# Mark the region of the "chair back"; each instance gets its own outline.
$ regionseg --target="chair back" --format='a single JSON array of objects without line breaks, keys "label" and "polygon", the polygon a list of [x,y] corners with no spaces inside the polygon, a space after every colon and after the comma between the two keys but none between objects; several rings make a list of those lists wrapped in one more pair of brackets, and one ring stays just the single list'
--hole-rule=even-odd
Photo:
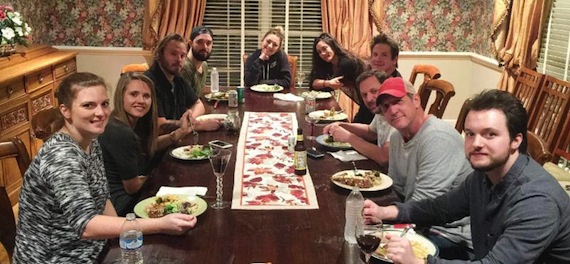
[{"label": "chair back", "polygon": [[566,159],[566,163],[570,162],[570,114],[568,115],[567,115],[563,126],[562,127],[562,132],[559,138],[558,139],[553,151],[553,155],[552,162],[556,164],[558,164],[560,158]]},{"label": "chair back", "polygon": [[531,113],[531,107],[540,90],[540,87],[543,81],[545,75],[544,75],[533,70],[525,67],[521,67],[520,72],[516,79],[514,88],[513,93],[518,99],[522,101],[523,105],[527,111],[527,113]]},{"label": "chair back", "polygon": [[435,92],[435,99],[429,109],[427,114],[432,114],[438,118],[441,118],[451,97],[455,95],[454,87],[450,82],[440,79],[431,79],[424,84],[422,90],[418,92],[420,97],[422,108],[426,109],[427,104],[431,94]]},{"label": "chair back", "polygon": [[461,134],[463,133],[464,129],[464,123],[467,113],[468,108],[472,100],[471,98],[467,98],[464,102],[459,113],[458,117],[456,121],[455,127],[457,131]]},{"label": "chair back", "polygon": [[[291,68],[291,72],[290,89],[294,89],[295,87],[296,78],[297,72],[297,64],[298,58],[297,56],[289,55],[288,56],[288,61],[290,65]],[[246,63],[247,59],[249,56],[249,54],[243,54],[242,56],[242,60],[244,64]]]},{"label": "chair back", "polygon": [[530,156],[541,165],[543,165],[547,162],[552,160],[552,155],[548,148],[547,143],[537,135],[531,131],[527,131],[527,141],[528,147],[527,151]]},{"label": "chair back", "polygon": [[436,66],[427,64],[415,64],[413,68],[409,79],[410,83],[415,84],[416,79],[419,74],[423,74],[424,78],[423,84],[424,83],[431,79],[438,79],[442,76],[441,75],[440,71]]},{"label": "chair back", "polygon": [[121,74],[129,72],[144,72],[149,69],[149,65],[146,63],[142,63],[138,64],[128,64],[122,67]]},{"label": "chair back", "polygon": [[58,108],[51,108],[49,109],[45,109],[38,112],[33,115],[31,121],[31,126],[35,137],[40,139],[45,142],[51,135],[61,128],[63,121],[60,117],[60,113]]},{"label": "chair back", "polygon": [[12,257],[15,245],[16,228],[16,224],[12,206],[5,187],[0,186],[0,242],[5,249],[8,254],[8,258],[11,259]]},{"label": "chair back", "polygon": [[[535,106],[531,106],[532,111],[531,112],[529,122],[529,130],[535,133],[545,141],[548,147],[549,151],[553,152],[558,139],[562,133],[562,126],[570,110],[570,106],[569,102],[570,98],[570,82],[563,81],[551,76],[546,75],[537,100],[535,100]],[[563,132],[567,134],[568,130]]]}]

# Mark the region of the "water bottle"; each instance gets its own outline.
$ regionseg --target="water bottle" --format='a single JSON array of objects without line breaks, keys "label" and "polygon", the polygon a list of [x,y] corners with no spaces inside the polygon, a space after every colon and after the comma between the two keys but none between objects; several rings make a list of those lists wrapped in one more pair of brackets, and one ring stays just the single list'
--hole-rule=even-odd
[{"label": "water bottle", "polygon": [[126,219],[121,228],[121,232],[119,240],[121,251],[121,264],[142,264],[143,262],[142,248],[143,244],[143,235],[140,227],[137,221],[134,213],[127,213]]},{"label": "water bottle", "polygon": [[212,93],[219,92],[219,74],[216,67],[215,66],[212,70],[210,78],[211,84],[210,88]]},{"label": "water bottle", "polygon": [[346,201],[345,216],[346,221],[344,231],[344,237],[347,242],[351,244],[356,244],[357,242],[355,236],[355,228],[356,222],[358,218],[362,213],[364,200],[362,195],[359,190],[358,186],[354,186],[351,192],[348,196]]}]

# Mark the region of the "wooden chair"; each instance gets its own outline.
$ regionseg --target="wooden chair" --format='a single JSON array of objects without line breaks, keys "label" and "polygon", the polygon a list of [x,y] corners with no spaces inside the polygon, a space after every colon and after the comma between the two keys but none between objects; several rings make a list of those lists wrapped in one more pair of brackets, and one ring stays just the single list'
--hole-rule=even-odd
[{"label": "wooden chair", "polygon": [[464,129],[464,123],[467,113],[468,107],[472,100],[471,98],[467,98],[464,102],[460,111],[458,117],[456,121],[455,127],[457,131],[461,134],[463,133]]},{"label": "wooden chair", "polygon": [[[0,241],[6,250],[10,259],[13,253],[15,242],[16,223],[13,207],[17,205],[17,198],[19,195],[20,188],[13,192],[9,193],[7,188],[1,180],[0,185]],[[23,142],[17,137],[15,137],[9,140],[0,141],[0,160],[5,163],[15,159],[22,177],[30,165],[30,158]]]},{"label": "wooden chair", "polygon": [[418,92],[420,97],[422,108],[427,110],[426,107],[430,96],[432,92],[435,92],[435,99],[429,109],[427,114],[432,114],[438,118],[441,118],[451,97],[455,96],[455,93],[453,85],[447,81],[439,79],[432,79],[423,85],[423,90]]},{"label": "wooden chair", "polygon": [[[291,67],[291,72],[290,89],[294,89],[295,87],[297,71],[297,64],[298,58],[297,56],[289,55],[288,56],[288,61]],[[247,59],[249,56],[249,54],[243,54],[242,56],[242,60],[244,64],[246,63]]]},{"label": "wooden chair", "polygon": [[32,116],[31,122],[31,126],[35,137],[45,141],[63,125],[62,121],[59,117],[60,113],[58,108],[51,108],[49,109],[45,109],[38,112]]},{"label": "wooden chair", "polygon": [[144,72],[149,69],[149,65],[146,63],[143,63],[139,64],[128,64],[123,67],[121,71],[121,74],[129,72]]},{"label": "wooden chair", "polygon": [[561,158],[566,159],[567,162],[570,162],[570,113],[566,118],[561,130],[562,131],[560,137],[559,137],[555,146],[553,152],[552,162],[557,164]]},{"label": "wooden chair", "polygon": [[513,93],[518,99],[522,101],[523,105],[527,111],[527,113],[531,113],[531,107],[540,90],[541,85],[545,76],[545,75],[537,72],[531,69],[525,67],[521,67],[520,72],[516,79],[514,88]]},{"label": "wooden chair", "polygon": [[531,131],[527,131],[527,142],[528,146],[527,151],[530,156],[541,165],[543,165],[548,161],[552,160],[552,155],[548,148],[547,143],[537,135]]},{"label": "wooden chair", "polygon": [[[546,143],[550,152],[554,154],[554,148],[558,139],[562,133],[562,126],[570,110],[570,106],[569,102],[570,98],[570,82],[560,80],[546,74],[537,99],[531,108],[532,110],[530,116],[528,129],[543,139]],[[568,133],[568,131],[564,131],[564,133]]]},{"label": "wooden chair", "polygon": [[415,84],[416,79],[419,74],[423,74],[424,78],[423,84],[424,82],[425,84],[428,80],[435,79],[439,79],[441,76],[440,70],[435,66],[434,65],[422,64],[415,64],[413,68],[409,79],[410,83]]}]

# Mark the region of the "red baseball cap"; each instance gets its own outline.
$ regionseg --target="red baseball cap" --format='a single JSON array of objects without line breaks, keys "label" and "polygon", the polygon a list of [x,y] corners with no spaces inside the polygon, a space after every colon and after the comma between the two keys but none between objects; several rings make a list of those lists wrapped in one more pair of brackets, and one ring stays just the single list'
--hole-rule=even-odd
[{"label": "red baseball cap", "polygon": [[407,93],[415,94],[415,89],[413,85],[400,77],[392,77],[385,80],[381,85],[378,92],[378,99],[383,95],[390,95],[394,97],[400,98],[404,97]]}]

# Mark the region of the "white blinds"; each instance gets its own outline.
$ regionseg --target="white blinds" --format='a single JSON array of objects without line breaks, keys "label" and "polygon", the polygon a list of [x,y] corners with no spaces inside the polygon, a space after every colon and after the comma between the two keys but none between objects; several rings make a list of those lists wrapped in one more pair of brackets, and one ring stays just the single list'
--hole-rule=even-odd
[{"label": "white blinds", "polygon": [[543,31],[542,41],[539,58],[539,71],[557,78],[568,81],[570,72],[569,66],[570,62],[570,1],[564,0],[554,0],[552,6],[547,22]]},{"label": "white blinds", "polygon": [[282,26],[285,30],[284,50],[289,54],[298,56],[298,71],[308,72],[311,68],[312,41],[322,32],[321,19],[320,0],[243,0],[239,1],[233,0],[207,0],[203,24],[214,31],[214,43],[212,55],[208,62],[209,68],[217,67],[220,72],[220,85],[227,86],[234,86],[243,84],[242,79],[243,74],[242,55],[250,53],[257,49],[262,38],[266,31],[276,26]]}]

